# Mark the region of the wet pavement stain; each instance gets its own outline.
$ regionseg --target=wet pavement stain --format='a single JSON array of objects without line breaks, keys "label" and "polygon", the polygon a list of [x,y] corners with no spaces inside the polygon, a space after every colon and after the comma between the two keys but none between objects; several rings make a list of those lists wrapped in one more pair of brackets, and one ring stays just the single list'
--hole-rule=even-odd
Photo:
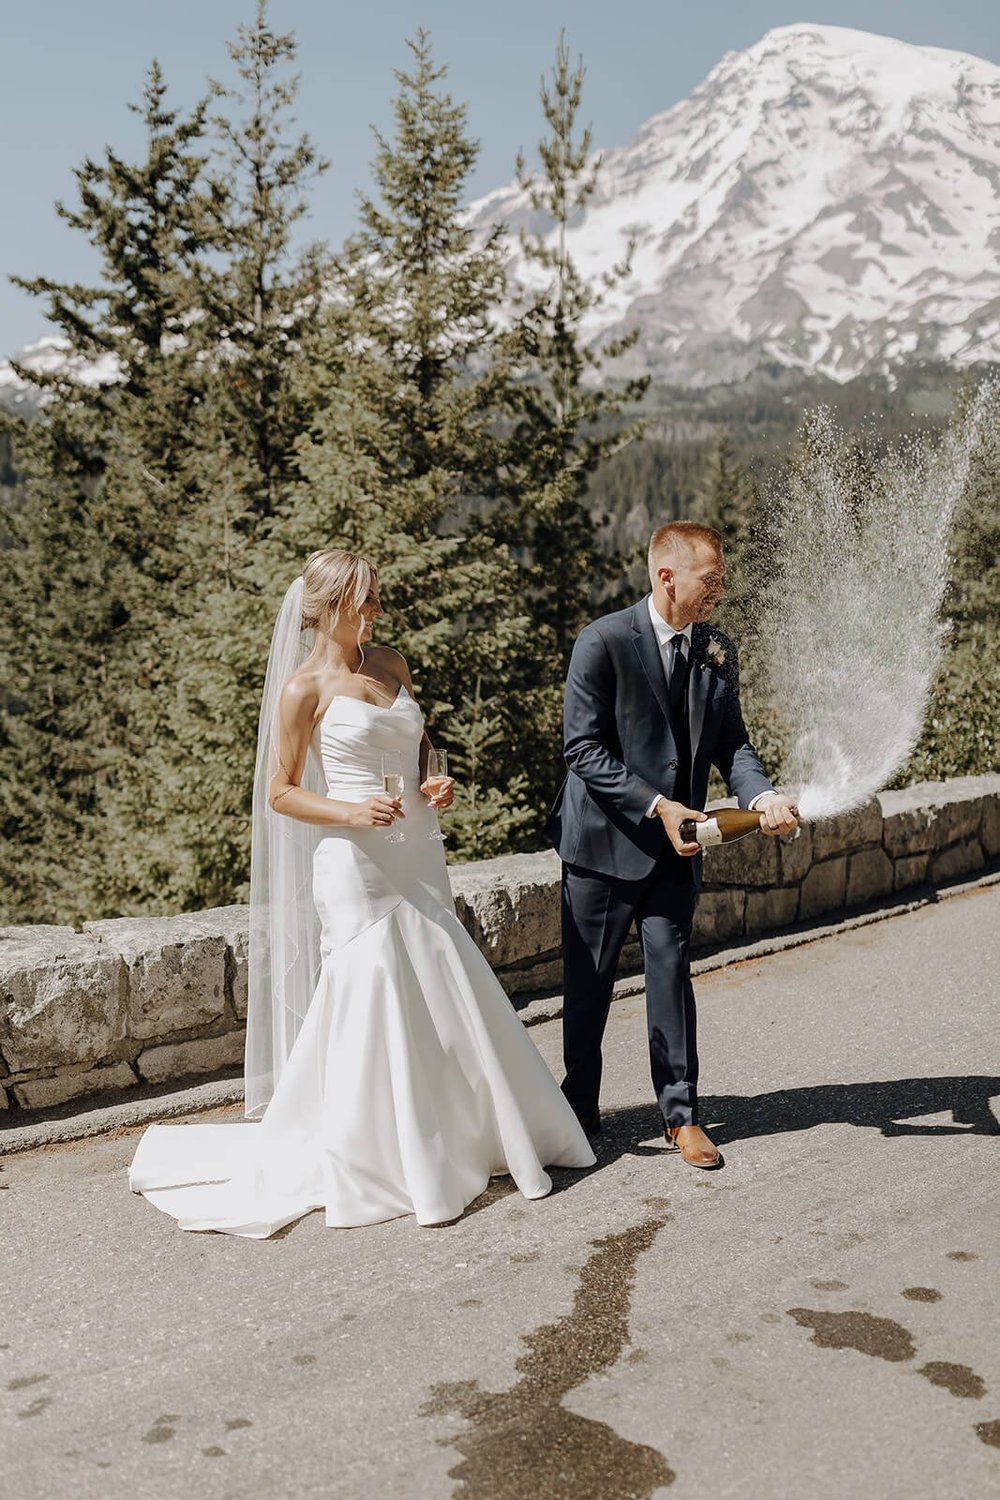
[{"label": "wet pavement stain", "polygon": [[6,1387],[8,1391],[16,1391],[28,1388],[34,1385],[44,1382],[50,1378],[48,1374],[36,1374],[15,1379],[9,1382]]},{"label": "wet pavement stain", "polygon": [[947,1257],[951,1260],[964,1263],[974,1261],[979,1258],[975,1253],[961,1250],[947,1252]]},{"label": "wet pavement stain", "polygon": [[927,1363],[917,1371],[933,1384],[948,1390],[953,1396],[976,1399],[980,1399],[985,1396],[987,1389],[984,1381],[968,1366],[941,1361]]},{"label": "wet pavement stain", "polygon": [[176,1429],[171,1425],[178,1420],[178,1416],[171,1414],[165,1414],[157,1418],[153,1426],[143,1436],[142,1441],[147,1444],[155,1445],[170,1441],[175,1435]]},{"label": "wet pavement stain", "polygon": [[814,1329],[811,1341],[819,1347],[838,1349],[853,1349],[861,1353],[893,1362],[907,1361],[915,1356],[916,1349],[910,1332],[897,1322],[859,1311],[831,1312],[792,1307],[786,1311],[800,1326]]},{"label": "wet pavement stain", "polygon": [[977,1423],[974,1429],[981,1442],[1000,1449],[1000,1419]]},{"label": "wet pavement stain", "polygon": [[563,1407],[562,1399],[593,1375],[612,1368],[627,1347],[631,1297],[638,1257],[650,1247],[670,1216],[663,1212],[629,1230],[592,1242],[594,1252],[583,1267],[571,1311],[555,1323],[542,1325],[522,1339],[527,1349],[516,1363],[520,1378],[508,1391],[484,1391],[476,1381],[437,1385],[422,1410],[423,1415],[461,1414],[471,1427],[444,1442],[456,1448],[463,1458],[449,1473],[459,1483],[452,1500],[609,1500],[648,1500],[655,1489],[671,1484],[676,1476],[658,1449],[626,1440],[605,1423],[577,1415]]},{"label": "wet pavement stain", "polygon": [[17,1413],[18,1418],[32,1418],[39,1415],[47,1409],[52,1403],[51,1398],[45,1397],[39,1397],[30,1403],[28,1407],[22,1410]]},{"label": "wet pavement stain", "polygon": [[936,1288],[920,1286],[905,1288],[900,1295],[909,1300],[927,1303],[933,1303],[941,1300],[942,1294]]}]

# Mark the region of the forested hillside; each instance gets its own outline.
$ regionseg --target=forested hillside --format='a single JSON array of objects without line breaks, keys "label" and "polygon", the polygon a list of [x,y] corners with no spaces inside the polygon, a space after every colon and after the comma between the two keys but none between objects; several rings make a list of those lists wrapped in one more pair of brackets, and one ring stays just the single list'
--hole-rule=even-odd
[{"label": "forested hillside", "polygon": [[[176,109],[155,63],[135,107],[145,123],[146,153],[128,162],[109,150],[77,168],[77,201],[58,211],[101,255],[102,277],[91,287],[24,278],[67,344],[67,367],[21,372],[35,399],[0,417],[0,538],[6,571],[0,625],[0,886],[3,922],[70,922],[107,915],[167,912],[241,900],[247,894],[250,791],[261,683],[275,608],[311,549],[339,544],[377,562],[387,614],[377,636],[405,652],[436,739],[449,749],[461,786],[448,840],[452,859],[540,847],[545,811],[560,779],[561,682],[574,638],[586,620],[645,591],[644,553],[650,529],[675,516],[705,519],[725,533],[731,582],[719,623],[741,641],[748,717],[777,774],[782,736],[756,671],[753,598],[766,577],[770,503],[788,463],[804,461],[797,434],[805,411],[825,402],[864,445],[942,428],[972,376],[925,366],[842,385],[768,369],[743,386],[688,391],[610,378],[631,337],[594,351],[581,331],[623,267],[590,282],[551,242],[525,235],[521,253],[536,264],[540,289],[511,316],[501,238],[472,233],[463,209],[477,146],[425,35],[414,38],[410,69],[398,74],[393,133],[375,142],[370,189],[347,244],[298,249],[297,226],[324,160],[294,126],[295,39],[272,32],[263,3],[232,46],[229,81],[190,112]],[[998,476],[982,465],[956,533],[949,648],[913,776],[991,769],[1000,728]],[[518,169],[542,216],[573,218],[597,182],[587,132],[580,127],[582,76],[561,45],[541,98],[537,160]],[[73,362],[116,372],[102,383],[74,380]]]}]

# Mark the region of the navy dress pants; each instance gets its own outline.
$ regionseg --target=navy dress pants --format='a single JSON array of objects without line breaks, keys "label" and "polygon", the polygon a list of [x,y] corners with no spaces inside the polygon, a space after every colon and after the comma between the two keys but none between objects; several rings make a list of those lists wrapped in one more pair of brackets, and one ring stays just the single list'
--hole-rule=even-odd
[{"label": "navy dress pants", "polygon": [[565,1077],[561,1089],[576,1112],[584,1120],[597,1115],[602,1071],[602,1043],[619,957],[633,921],[642,947],[645,975],[650,1062],[653,1087],[666,1126],[696,1123],[698,1067],[695,1004],[689,969],[689,945],[697,892],[693,868],[668,850],[648,877],[637,881],[621,880],[564,863],[562,875],[562,931],[565,983],[563,1023]]}]

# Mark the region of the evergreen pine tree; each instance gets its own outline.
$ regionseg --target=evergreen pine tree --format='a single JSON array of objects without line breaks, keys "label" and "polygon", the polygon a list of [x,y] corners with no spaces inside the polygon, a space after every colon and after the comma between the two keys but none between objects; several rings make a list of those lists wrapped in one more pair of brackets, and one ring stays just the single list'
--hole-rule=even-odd
[{"label": "evergreen pine tree", "polygon": [[295,253],[294,230],[308,208],[307,184],[328,169],[307,135],[294,136],[294,107],[300,79],[289,71],[298,57],[294,34],[276,34],[269,25],[266,0],[258,0],[254,24],[240,27],[228,50],[239,82],[232,88],[215,82],[212,89],[220,107],[212,121],[219,143],[210,177],[207,224],[214,258],[201,266],[199,331],[209,354],[214,378],[211,402],[211,432],[204,439],[208,451],[220,453],[219,478],[228,473],[242,494],[246,514],[229,517],[238,531],[275,512],[292,471],[292,448],[304,425],[293,374],[304,335],[321,301],[328,257],[319,245]]},{"label": "evergreen pine tree", "polygon": [[[129,753],[125,698],[135,685],[131,667],[136,636],[149,632],[172,571],[176,522],[183,500],[184,447],[177,442],[178,428],[197,395],[200,378],[183,336],[192,311],[190,267],[200,247],[197,198],[204,106],[185,116],[167,108],[162,74],[154,62],[137,106],[146,130],[146,155],[134,165],[109,149],[100,163],[87,159],[77,173],[79,206],[57,211],[95,246],[101,258],[101,280],[93,287],[19,278],[19,284],[43,300],[66,343],[66,362],[57,373],[20,372],[43,390],[42,416],[32,423],[12,422],[16,461],[24,482],[10,525],[12,588],[5,592],[1,632],[12,679],[2,685],[4,731],[12,782],[34,787],[33,825],[12,827],[21,847],[22,891],[33,891],[34,912],[56,913],[44,894],[53,861],[64,861],[63,878],[52,887],[66,905],[60,915],[93,915],[101,909],[97,883],[102,866],[112,869],[131,834],[107,813],[116,764]],[[37,831],[51,827],[43,846]]]},{"label": "evergreen pine tree", "polygon": [[105,772],[108,740],[101,710],[109,699],[108,658],[121,621],[115,586],[116,559],[94,519],[95,479],[73,463],[72,450],[60,452],[59,416],[28,425],[7,417],[22,480],[3,515],[0,536],[5,572],[0,621],[0,753],[5,771],[0,781],[0,923],[76,921],[93,915],[91,873],[101,853],[101,823],[96,793]]},{"label": "evergreen pine tree", "polygon": [[727,566],[725,597],[719,613],[723,628],[730,631],[741,644],[741,652],[754,625],[754,581],[758,556],[755,542],[762,529],[762,502],[755,476],[737,460],[728,433],[723,432],[717,441],[709,463],[695,491],[690,517],[713,527],[722,537]]},{"label": "evergreen pine tree", "polygon": [[207,252],[196,264],[198,314],[191,324],[190,343],[205,377],[203,397],[188,415],[186,431],[193,500],[178,526],[175,545],[177,574],[155,658],[142,666],[157,677],[155,704],[147,704],[145,752],[123,767],[118,796],[147,827],[146,845],[130,866],[134,901],[189,906],[228,902],[245,894],[249,875],[249,809],[259,703],[270,628],[280,588],[281,567],[266,542],[295,469],[294,448],[309,419],[298,372],[303,340],[322,298],[325,256],[317,246],[296,251],[294,229],[305,212],[309,182],[325,169],[307,136],[294,133],[296,39],[271,31],[264,0],[259,0],[255,19],[229,48],[237,79],[235,87],[212,86],[218,109],[212,119],[217,145],[201,200]]},{"label": "evergreen pine tree", "polygon": [[[764,601],[773,567],[766,559],[770,536],[764,499],[755,475],[737,460],[730,436],[723,430],[696,486],[690,517],[713,527],[722,535],[726,567],[725,594],[713,617],[713,623],[733,638],[739,653],[741,697],[745,717],[752,736],[770,771],[777,776],[785,751],[784,732],[772,685],[768,683],[766,643],[760,635]],[[723,781],[713,769],[710,796],[727,795]]]},{"label": "evergreen pine tree", "polygon": [[467,520],[494,487],[500,448],[495,426],[507,372],[496,314],[505,287],[499,236],[478,245],[462,217],[462,196],[479,147],[467,133],[466,110],[441,86],[447,70],[435,64],[426,32],[411,40],[412,68],[398,72],[392,140],[376,135],[375,195],[361,198],[361,226],[338,261],[333,300],[320,320],[301,367],[316,419],[298,454],[302,481],[273,535],[287,548],[290,574],[314,546],[341,545],[365,553],[378,565],[388,619],[382,632],[409,660],[432,731],[451,753],[461,786],[450,824],[455,852],[482,856],[508,849],[530,817],[524,776],[511,750],[521,706],[509,691],[516,663],[530,648],[527,621],[516,598],[517,572],[507,551]]},{"label": "evergreen pine tree", "polygon": [[616,387],[602,382],[606,363],[625,353],[636,342],[637,329],[595,350],[588,344],[584,325],[616,285],[628,275],[631,246],[620,263],[609,267],[598,287],[581,274],[568,245],[570,224],[583,213],[598,184],[601,162],[591,156],[591,128],[576,132],[585,76],[582,59],[572,68],[564,37],[560,37],[551,81],[542,80],[541,102],[548,133],[538,144],[540,168],[530,173],[522,153],[517,160],[517,176],[539,229],[520,233],[522,255],[544,282],[520,318],[525,378],[519,388],[521,409],[510,447],[514,523],[527,556],[528,580],[539,624],[551,629],[559,664],[565,666],[576,635],[589,616],[596,583],[613,579],[621,561],[609,555],[587,501],[588,481],[600,463],[638,436],[643,424],[623,418],[627,408],[641,397],[649,382],[643,377]]},{"label": "evergreen pine tree", "polygon": [[623,583],[624,560],[611,548],[605,515],[595,514],[587,488],[599,465],[638,437],[643,424],[626,416],[649,384],[644,377],[614,386],[602,383],[606,362],[624,354],[636,340],[637,329],[594,350],[586,339],[585,324],[628,271],[630,250],[619,265],[609,266],[598,288],[584,277],[570,254],[569,226],[585,209],[599,182],[600,160],[592,158],[590,127],[576,133],[584,79],[582,60],[573,68],[564,38],[560,37],[551,80],[541,80],[541,102],[547,133],[538,145],[540,167],[530,172],[521,153],[516,171],[537,228],[520,232],[520,245],[534,292],[524,292],[514,331],[521,379],[513,387],[499,494],[488,523],[496,536],[512,546],[519,560],[523,594],[530,607],[536,644],[519,685],[530,705],[523,717],[518,756],[528,770],[540,815],[564,772],[560,756],[562,684],[575,637],[592,615],[613,603]]},{"label": "evergreen pine tree", "polygon": [[[933,686],[922,734],[910,761],[897,779],[897,784],[944,777],[996,772],[1000,742],[1000,678],[995,665],[1000,655],[1000,427],[998,423],[998,387],[993,386],[990,408],[973,454],[969,481],[956,513],[949,542],[949,584],[943,604],[946,633],[941,663]],[[978,392],[971,382],[961,393],[951,421],[964,421]]]}]

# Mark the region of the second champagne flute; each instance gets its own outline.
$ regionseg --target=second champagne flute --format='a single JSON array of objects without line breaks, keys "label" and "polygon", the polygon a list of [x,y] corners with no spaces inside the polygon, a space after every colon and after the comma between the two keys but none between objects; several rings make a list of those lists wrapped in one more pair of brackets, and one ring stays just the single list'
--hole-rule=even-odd
[{"label": "second champagne flute", "polygon": [[[402,800],[404,790],[401,756],[399,752],[385,752],[382,756],[382,777],[383,789],[389,797]],[[387,835],[387,842],[396,843],[405,841],[406,836],[402,831],[396,829],[395,822]]]},{"label": "second champagne flute", "polygon": [[[429,751],[425,781],[432,797],[436,797],[443,789],[448,777],[448,759],[446,750],[433,748]],[[445,835],[437,828],[428,835],[429,840],[443,842]]]}]

